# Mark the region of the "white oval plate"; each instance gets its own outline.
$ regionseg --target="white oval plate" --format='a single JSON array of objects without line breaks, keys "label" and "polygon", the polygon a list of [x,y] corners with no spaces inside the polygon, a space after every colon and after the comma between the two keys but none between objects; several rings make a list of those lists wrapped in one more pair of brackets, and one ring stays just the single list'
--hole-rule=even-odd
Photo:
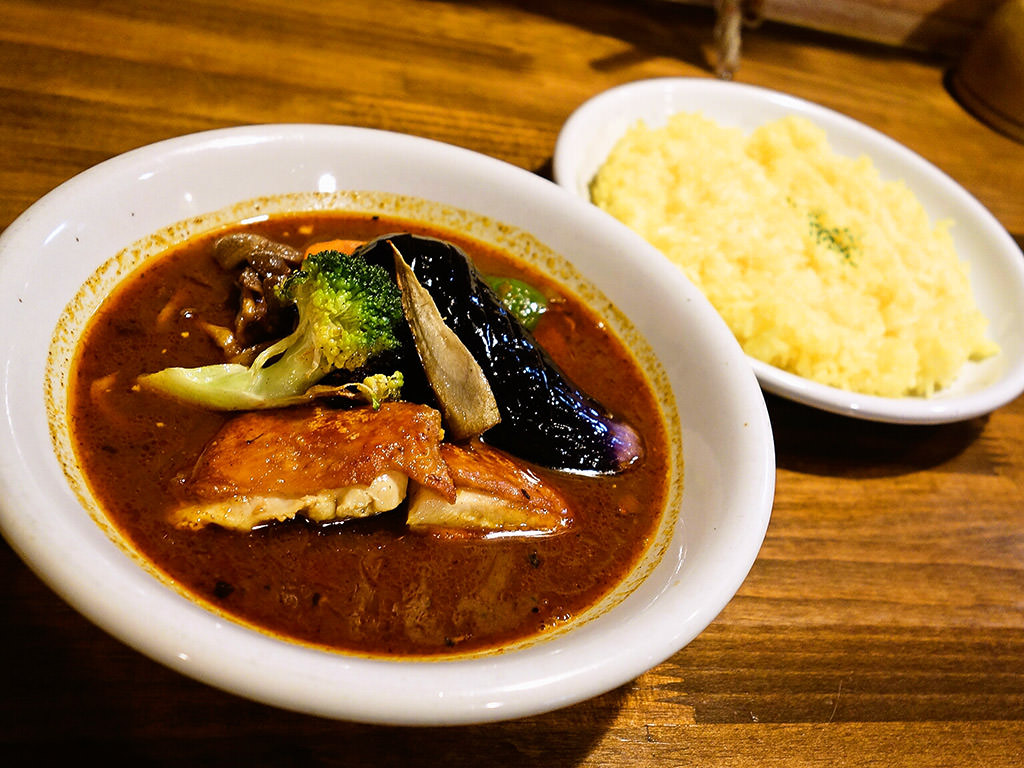
[{"label": "white oval plate", "polygon": [[[548,181],[521,169],[462,149],[404,135],[338,126],[282,125],[227,129],[173,139],[118,156],[70,180],[34,204],[0,238],[0,303],[5,313],[0,335],[0,529],[16,551],[64,599],[110,633],[161,663],[210,684],[262,702],[317,715],[365,722],[417,725],[472,723],[519,717],[561,707],[616,688],[678,651],[710,623],[738,589],[758,553],[771,513],[775,472],[773,440],[762,393],[738,345],[717,314],[689,282],[632,232]],[[501,238],[522,230],[571,262],[575,271],[628,318],[633,340],[654,361],[666,414],[677,436],[673,446],[676,495],[648,553],[614,600],[549,638],[501,652],[440,661],[399,661],[364,658],[310,648],[246,628],[195,603],[153,572],[104,526],[87,491],[75,491],[57,453],[66,425],[48,419],[48,407],[59,411],[61,398],[47,399],[43,389],[62,386],[60,362],[48,365],[47,355],[70,342],[52,338],[69,302],[97,300],[80,289],[102,264],[157,231],[185,220],[184,232],[209,212],[240,209],[238,203],[267,195],[312,195],[337,190],[368,190],[348,197],[348,208],[402,214],[405,208],[375,209],[374,199],[396,195],[451,214],[452,221],[492,218]],[[623,253],[632,254],[628,280],[622,278]]]},{"label": "white oval plate", "polygon": [[835,111],[792,96],[754,86],[703,78],[662,78],[625,84],[599,94],[581,105],[566,122],[557,140],[553,163],[554,180],[579,198],[589,201],[589,183],[621,135],[640,118],[652,126],[662,125],[670,115],[683,111],[700,112],[722,124],[749,131],[766,122],[793,114],[808,118],[827,131],[829,143],[837,153],[853,157],[868,155],[885,179],[903,179],[925,207],[932,221],[951,219],[953,240],[960,257],[970,262],[971,284],[979,307],[990,321],[989,335],[999,344],[1002,353],[979,363],[968,363],[951,386],[930,398],[887,398],[858,394],[813,382],[748,356],[761,386],[767,391],[827,411],[875,421],[911,424],[933,424],[964,420],[990,412],[1015,399],[1024,389],[1024,258],[1012,238],[986,208],[958,184],[925,159],[881,133]]}]

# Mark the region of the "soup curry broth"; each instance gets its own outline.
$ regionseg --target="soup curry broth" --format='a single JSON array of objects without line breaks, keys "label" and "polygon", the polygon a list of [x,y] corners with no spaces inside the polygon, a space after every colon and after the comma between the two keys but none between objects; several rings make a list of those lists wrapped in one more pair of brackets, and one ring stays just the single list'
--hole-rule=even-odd
[{"label": "soup curry broth", "polygon": [[666,432],[656,399],[640,367],[624,346],[578,298],[536,270],[508,254],[465,237],[408,222],[363,214],[281,215],[239,228],[298,248],[335,238],[363,241],[398,230],[442,238],[460,246],[483,273],[518,277],[541,291],[550,301],[532,335],[570,380],[643,436],[643,458],[622,473],[604,476],[530,468],[568,501],[573,524],[551,535],[439,535],[410,531],[402,508],[364,519],[317,526],[301,517],[240,532],[215,525],[185,530],[168,521],[180,483],[219,429],[237,415],[187,405],[137,386],[137,376],[172,366],[197,366],[224,361],[224,354],[200,323],[229,326],[237,310],[236,275],[217,264],[211,255],[215,239],[231,229],[199,236],[149,261],[116,288],[87,326],[72,365],[69,412],[74,450],[92,492],[113,524],[157,568],[196,599],[246,624],[303,643],[350,652],[387,656],[439,655],[491,649],[546,632],[573,619],[619,583],[646,549],[665,506],[669,456]]}]

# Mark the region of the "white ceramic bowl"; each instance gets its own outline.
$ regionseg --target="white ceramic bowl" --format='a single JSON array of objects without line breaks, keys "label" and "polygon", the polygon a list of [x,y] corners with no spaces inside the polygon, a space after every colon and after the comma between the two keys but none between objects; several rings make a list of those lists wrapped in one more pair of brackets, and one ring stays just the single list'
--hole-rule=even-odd
[{"label": "white ceramic bowl", "polygon": [[830,412],[876,421],[912,424],[931,424],[964,420],[993,411],[1024,393],[1024,258],[1011,237],[986,208],[947,175],[915,153],[882,134],[842,114],[789,95],[754,86],[703,78],[661,78],[625,84],[597,95],[579,107],[566,122],[558,138],[553,161],[554,180],[581,199],[590,200],[589,183],[618,139],[639,119],[657,128],[676,112],[701,112],[717,122],[749,131],[762,124],[789,115],[801,115],[823,128],[834,151],[846,156],[868,155],[885,179],[902,179],[923,204],[932,221],[953,220],[952,235],[960,257],[969,261],[972,286],[978,306],[990,320],[990,334],[1002,353],[979,363],[968,363],[952,385],[930,398],[886,398],[857,394],[820,384],[751,358],[750,362],[764,390]]},{"label": "white ceramic bowl", "polygon": [[[386,724],[460,724],[518,717],[561,707],[615,688],[675,653],[706,627],[736,592],[756,557],[768,523],[774,488],[773,442],[762,394],[740,349],[711,306],[653,250],[624,227],[550,183],[519,168],[462,149],[404,135],[346,127],[287,125],[228,129],[174,139],[121,155],[75,177],[32,206],[0,238],[0,305],[6,308],[0,339],[0,519],[3,534],[24,560],[64,599],[110,633],[161,663],[209,684],[262,702],[322,716]],[[643,359],[652,359],[669,424],[677,431],[675,501],[642,564],[611,599],[560,634],[504,652],[438,661],[374,660],[314,649],[256,632],[200,607],[163,580],[107,526],[78,474],[62,418],[65,363],[88,312],[123,271],[168,243],[219,220],[255,214],[254,198],[277,196],[259,203],[260,211],[323,198],[350,209],[433,215],[479,229],[477,236],[517,243],[518,231],[564,257],[594,297],[603,295],[622,312],[618,329]],[[103,280],[94,275],[106,263]]]}]

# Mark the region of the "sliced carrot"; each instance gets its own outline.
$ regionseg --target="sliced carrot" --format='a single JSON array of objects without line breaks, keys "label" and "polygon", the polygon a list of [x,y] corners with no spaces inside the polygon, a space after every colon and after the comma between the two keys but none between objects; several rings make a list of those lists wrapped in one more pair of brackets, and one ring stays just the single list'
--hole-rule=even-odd
[{"label": "sliced carrot", "polygon": [[307,247],[304,254],[304,258],[314,253],[322,252],[328,250],[333,250],[348,254],[360,246],[365,242],[360,240],[340,239],[333,239],[314,243]]}]

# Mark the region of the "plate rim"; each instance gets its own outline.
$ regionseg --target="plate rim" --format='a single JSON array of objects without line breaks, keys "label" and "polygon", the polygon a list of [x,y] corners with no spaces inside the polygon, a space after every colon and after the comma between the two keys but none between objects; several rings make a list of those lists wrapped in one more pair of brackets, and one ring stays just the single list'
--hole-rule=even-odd
[{"label": "plate rim", "polygon": [[[1007,270],[1011,272],[1024,306],[1024,255],[1006,229],[983,204],[944,171],[907,146],[844,113],[800,97],[762,86],[701,77],[658,77],[623,83],[591,96],[572,111],[557,135],[552,164],[553,181],[575,196],[588,202],[590,197],[581,190],[582,175],[588,168],[597,169],[592,157],[587,165],[579,160],[581,142],[592,140],[601,117],[614,110],[625,116],[634,114],[625,110],[630,103],[649,103],[659,99],[662,107],[685,95],[712,95],[727,102],[741,100],[752,105],[772,103],[821,119],[866,137],[865,155],[876,145],[943,184],[952,201],[966,209],[974,222],[993,240]],[[858,393],[819,383],[777,367],[748,355],[747,359],[764,391],[810,407],[859,420],[906,425],[936,425],[963,421],[989,414],[1024,394],[1024,355],[1006,361],[1003,375],[985,386],[963,394],[941,394],[928,398],[915,397],[893,398]],[[665,110],[654,108],[656,114],[668,114]]]},{"label": "plate rim", "polygon": [[[116,604],[101,599],[93,590],[97,579],[108,583],[136,569],[94,525],[87,534],[99,548],[102,573],[87,580],[69,581],[66,572],[52,569],[53,553],[39,553],[40,539],[15,520],[17,500],[43,492],[36,488],[16,489],[19,456],[11,403],[11,369],[5,365],[0,372],[0,401],[5,406],[0,431],[12,439],[0,446],[0,529],[17,554],[64,600],[123,642],[155,660],[203,682],[272,705],[316,715],[372,723],[404,725],[431,725],[481,723],[540,713],[598,695],[635,677],[677,650],[702,631],[733,596],[756,559],[770,519],[775,477],[774,449],[766,408],[751,371],[738,371],[736,381],[749,392],[747,429],[762,438],[756,449],[749,442],[743,454],[756,473],[746,490],[753,507],[748,513],[750,526],[739,543],[748,557],[697,614],[681,618],[678,631],[645,648],[645,656],[632,659],[626,668],[603,661],[573,672],[577,681],[585,677],[587,681],[568,687],[569,674],[533,682],[550,696],[542,706],[530,699],[520,680],[499,681],[508,698],[497,703],[480,700],[480,693],[438,690],[435,698],[402,708],[386,702],[358,702],[334,696],[309,697],[304,678],[309,654],[325,655],[302,646],[294,646],[230,623],[220,624],[216,633],[239,644],[239,652],[259,669],[258,650],[270,641],[285,655],[298,680],[285,691],[258,678],[241,685],[232,670],[219,669],[192,652],[181,638],[161,638],[157,645],[144,628],[124,629]],[[446,159],[471,162],[496,173],[513,173],[542,198],[576,208],[583,219],[601,215],[591,206],[584,206],[555,185],[523,169],[470,150],[406,134],[355,127],[284,124],[216,129],[169,139],[126,152],[74,176],[36,202],[0,236],[0,296],[15,291],[14,257],[7,249],[27,232],[37,231],[52,209],[87,188],[97,176],[135,172],[140,161],[164,154],[199,152],[222,141],[304,142],[314,133],[318,141],[377,140],[404,147],[417,146]],[[358,670],[366,677],[397,666],[410,685],[420,685],[437,670],[455,665],[475,671],[500,672],[500,653],[494,657],[414,663],[330,655],[329,664],[336,670]],[[166,594],[156,581],[147,584],[145,597],[178,615],[207,614],[202,608],[178,595]],[[0,334],[0,354],[7,363],[12,345],[7,333]],[[622,227],[620,237],[636,242],[640,239]]]}]

